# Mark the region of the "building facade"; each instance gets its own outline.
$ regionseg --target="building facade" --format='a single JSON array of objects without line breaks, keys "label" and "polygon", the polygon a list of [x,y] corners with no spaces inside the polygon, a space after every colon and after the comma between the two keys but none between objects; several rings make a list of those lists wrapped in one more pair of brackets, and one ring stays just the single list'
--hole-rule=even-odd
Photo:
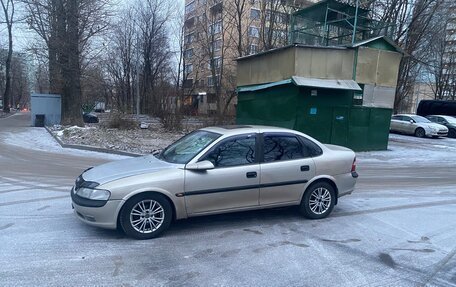
[{"label": "building facade", "polygon": [[191,114],[214,114],[225,115],[234,114],[236,102],[236,63],[235,59],[286,45],[289,39],[289,21],[291,13],[300,8],[307,6],[318,0],[186,0],[185,4],[184,39],[183,59],[184,65],[184,101],[183,105]]},{"label": "building facade", "polygon": [[443,60],[444,60],[443,78],[447,81],[448,84],[442,93],[441,98],[443,99],[450,100],[448,99],[455,100],[456,98],[456,2],[452,0],[448,0],[447,4],[449,8],[447,12],[448,12],[448,21],[446,25],[445,48]]}]

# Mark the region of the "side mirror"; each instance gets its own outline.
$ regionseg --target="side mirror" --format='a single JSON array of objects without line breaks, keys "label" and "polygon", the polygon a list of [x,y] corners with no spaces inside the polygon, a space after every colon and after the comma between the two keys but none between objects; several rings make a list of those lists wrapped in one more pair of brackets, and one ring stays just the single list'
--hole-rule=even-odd
[{"label": "side mirror", "polygon": [[185,168],[188,170],[201,171],[207,170],[214,169],[214,167],[213,163],[207,160],[205,160],[203,161],[190,164],[187,164]]},{"label": "side mirror", "polygon": [[412,120],[409,121],[411,125],[412,124],[415,122]]}]

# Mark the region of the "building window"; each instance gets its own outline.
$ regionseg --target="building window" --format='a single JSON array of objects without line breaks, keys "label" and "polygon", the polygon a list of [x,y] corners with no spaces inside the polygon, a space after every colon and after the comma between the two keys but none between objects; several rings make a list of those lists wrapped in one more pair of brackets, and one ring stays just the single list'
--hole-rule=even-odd
[{"label": "building window", "polygon": [[221,50],[222,46],[222,41],[223,40],[220,39],[213,41],[211,46],[210,44],[210,52],[218,51]]},{"label": "building window", "polygon": [[220,33],[222,29],[222,21],[217,21],[219,22],[214,23],[209,26],[209,33],[212,35]]},{"label": "building window", "polygon": [[193,79],[185,79],[183,82],[183,87],[186,88],[191,88],[193,85]]},{"label": "building window", "polygon": [[258,27],[250,26],[249,29],[249,36],[252,37],[258,38],[259,36],[259,29]]},{"label": "building window", "polygon": [[193,64],[187,64],[189,65],[185,65],[184,70],[185,70],[185,74],[189,74],[193,72]]},{"label": "building window", "polygon": [[212,68],[212,64],[215,70],[219,70],[222,64],[222,58],[220,57],[214,57],[208,64],[208,69],[211,70]]},{"label": "building window", "polygon": [[192,33],[185,35],[184,39],[184,43],[187,44],[192,44],[190,43],[194,42],[195,38],[195,33]]},{"label": "building window", "polygon": [[251,8],[250,13],[250,19],[255,20],[259,20],[260,18],[260,11],[259,9]]},{"label": "building window", "polygon": [[276,11],[267,10],[266,13],[265,18],[266,22],[273,22],[279,24],[284,24],[288,23],[289,19],[289,18],[288,14]]},{"label": "building window", "polygon": [[207,85],[210,87],[212,87],[216,85],[217,83],[218,85],[219,80],[219,76],[217,75],[214,77],[211,76],[207,77]]},{"label": "building window", "polygon": [[353,104],[356,105],[362,105],[363,103],[363,93],[362,91],[360,92],[354,92],[353,99]]},{"label": "building window", "polygon": [[248,55],[249,53],[249,55],[254,54],[256,54],[258,50],[258,45],[252,44],[250,44],[249,47]]},{"label": "building window", "polygon": [[189,3],[185,6],[185,14],[187,14],[195,10],[196,6],[196,2],[194,1],[193,1]]},{"label": "building window", "polygon": [[188,49],[184,51],[184,58],[187,59],[191,59],[193,56],[193,49]]}]

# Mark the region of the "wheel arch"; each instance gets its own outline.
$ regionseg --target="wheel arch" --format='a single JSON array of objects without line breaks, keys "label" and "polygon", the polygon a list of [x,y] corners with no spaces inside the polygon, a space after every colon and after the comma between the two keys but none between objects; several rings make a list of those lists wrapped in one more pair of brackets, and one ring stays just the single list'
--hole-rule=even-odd
[{"label": "wheel arch", "polygon": [[426,137],[427,136],[427,132],[426,128],[422,127],[423,126],[419,126],[415,128],[413,135],[417,136],[416,135],[418,130],[420,129],[424,131],[424,133],[423,137]]},{"label": "wheel arch", "polygon": [[308,190],[313,184],[321,182],[325,182],[329,184],[333,187],[336,194],[335,203],[336,206],[338,202],[338,200],[339,190],[336,183],[334,178],[330,176],[322,176],[315,178],[310,181],[309,182],[304,191],[302,195],[301,200],[303,199],[305,194]]},{"label": "wheel arch", "polygon": [[172,208],[172,221],[176,220],[177,216],[177,210],[175,202],[172,200],[167,192],[165,192],[154,190],[142,190],[144,191],[139,191],[131,193],[126,196],[122,199],[122,202],[118,209],[116,217],[117,229],[119,229],[120,225],[120,215],[124,207],[126,202],[136,197],[141,196],[145,194],[157,194],[163,196],[169,203]]}]

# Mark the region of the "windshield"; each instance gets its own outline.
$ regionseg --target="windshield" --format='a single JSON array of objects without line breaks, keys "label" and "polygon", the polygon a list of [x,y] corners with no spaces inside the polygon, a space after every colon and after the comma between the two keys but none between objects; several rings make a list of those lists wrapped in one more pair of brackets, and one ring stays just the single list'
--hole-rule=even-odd
[{"label": "windshield", "polygon": [[454,117],[448,116],[444,116],[446,117],[443,117],[447,122],[452,124],[456,124],[456,118]]},{"label": "windshield", "polygon": [[173,163],[186,164],[195,156],[215,140],[222,135],[216,133],[205,131],[199,130],[188,134],[183,137],[169,146],[160,154],[159,158],[165,161]]},{"label": "windshield", "polygon": [[432,122],[427,119],[421,116],[415,116],[417,115],[413,116],[412,115],[412,119],[417,123],[430,123]]}]

